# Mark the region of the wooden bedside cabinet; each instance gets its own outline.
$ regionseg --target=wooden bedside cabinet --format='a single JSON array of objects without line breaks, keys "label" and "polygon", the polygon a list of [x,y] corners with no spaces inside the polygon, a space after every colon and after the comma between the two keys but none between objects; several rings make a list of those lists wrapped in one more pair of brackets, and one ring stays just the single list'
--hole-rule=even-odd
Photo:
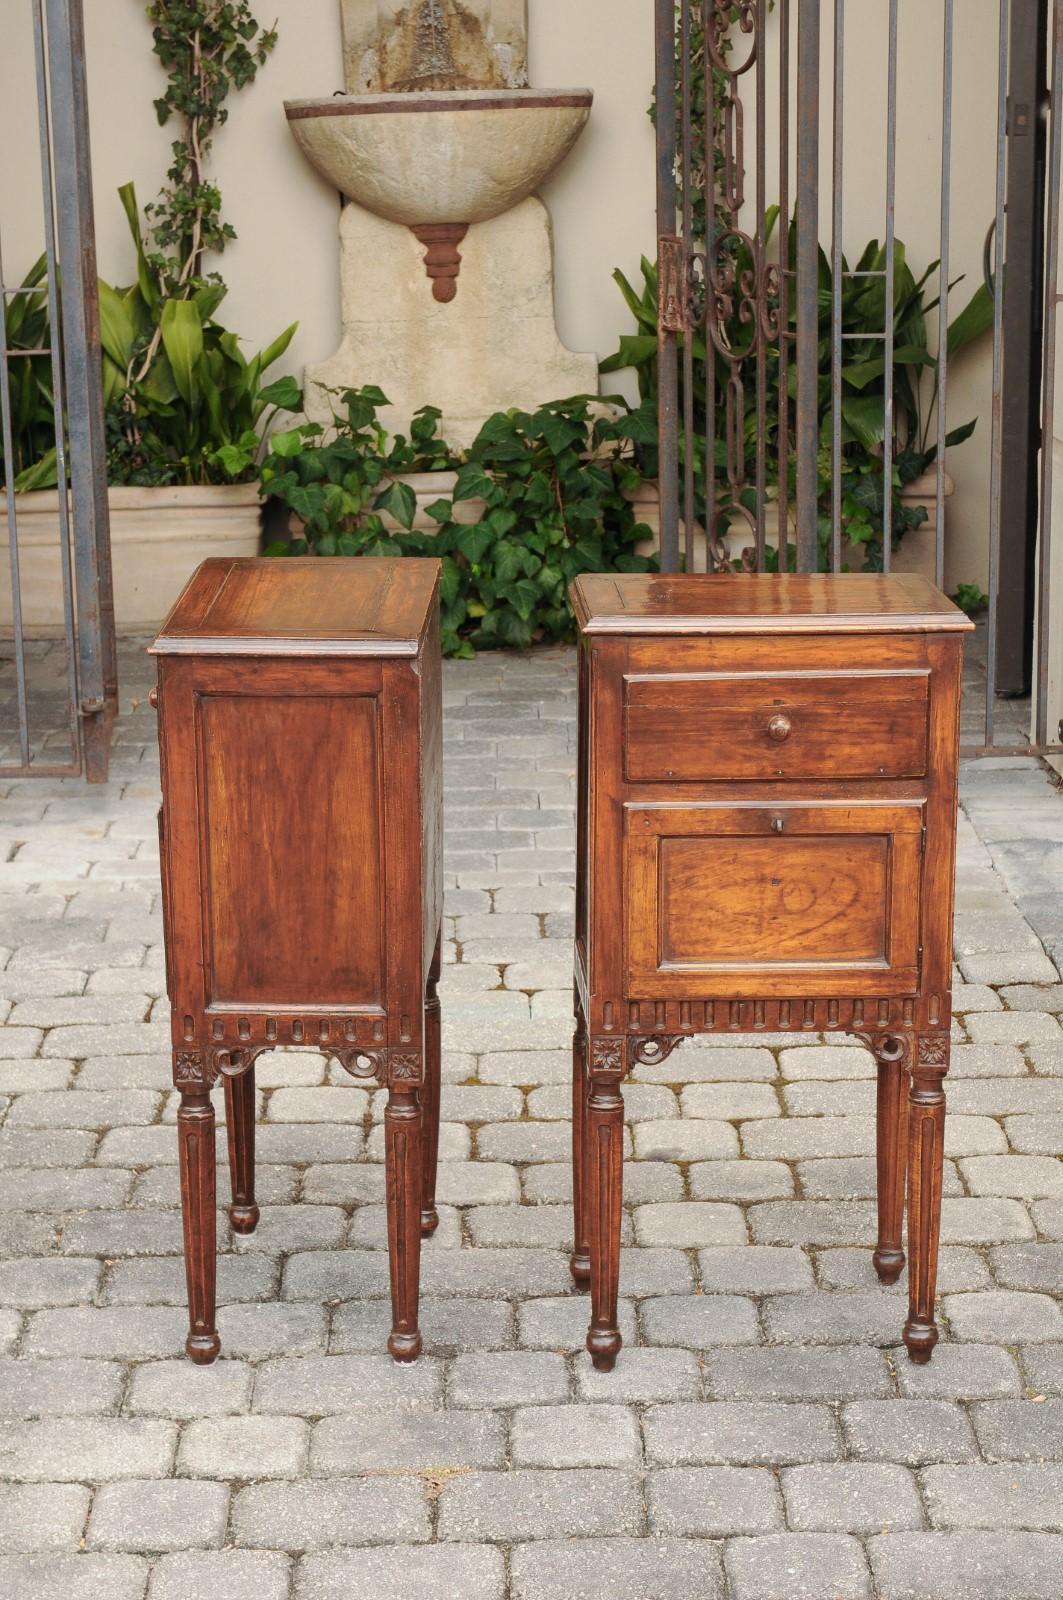
[{"label": "wooden bedside cabinet", "polygon": [[661,1061],[684,1039],[701,1033],[846,1032],[862,1038],[877,1058],[878,1276],[893,1283],[905,1264],[902,1242],[907,1168],[909,1310],[903,1336],[912,1360],[928,1361],[938,1336],[934,1315],[951,1011],[950,982],[962,633],[972,625],[934,586],[914,576],[585,575],[571,587],[580,633],[573,1125],[576,1280],[590,1282],[592,1315],[587,1345],[596,1366],[611,1369],[621,1345],[617,1316],[624,1118],[620,1084],[633,1065]]},{"label": "wooden bedside cabinet", "polygon": [[255,1059],[277,1045],[306,1045],[333,1057],[355,1078],[386,1086],[385,1155],[393,1324],[387,1347],[398,1360],[413,1360],[421,1351],[418,1310],[420,1239],[437,1225],[434,1192],[438,1139],[440,1022],[437,994],[441,916],[441,694],[438,583],[436,560],[207,560],[192,578],[156,639],[163,799],[160,827],[168,992],[170,997],[190,1326],[187,1354],[201,1364],[216,1358],[215,1122],[210,1093],[219,1075],[224,1082],[235,1231],[250,1234],[259,1220],[254,1191]]}]

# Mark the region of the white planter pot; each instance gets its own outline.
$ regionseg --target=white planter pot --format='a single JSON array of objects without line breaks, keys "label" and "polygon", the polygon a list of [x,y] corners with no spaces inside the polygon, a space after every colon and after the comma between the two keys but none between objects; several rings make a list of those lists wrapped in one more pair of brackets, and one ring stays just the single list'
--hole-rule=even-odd
[{"label": "white planter pot", "polygon": [[[108,490],[116,629],[120,635],[155,631],[199,564],[209,557],[253,556],[259,554],[261,514],[257,483],[215,486],[118,487]],[[26,635],[52,635],[63,630],[63,596],[60,558],[59,504],[57,491],[35,491],[17,497],[18,543],[23,624]],[[0,628],[12,628],[10,584],[0,579]],[[7,519],[0,518],[0,568],[9,571]]]}]

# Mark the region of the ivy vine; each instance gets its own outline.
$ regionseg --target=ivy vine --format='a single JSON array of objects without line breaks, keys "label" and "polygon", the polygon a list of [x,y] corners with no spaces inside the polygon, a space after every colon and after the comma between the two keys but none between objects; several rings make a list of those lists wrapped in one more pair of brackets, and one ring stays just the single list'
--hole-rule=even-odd
[{"label": "ivy vine", "polygon": [[256,19],[247,0],[153,0],[146,13],[153,26],[154,51],[167,73],[167,88],[154,103],[160,126],[177,116],[182,124],[180,136],[172,143],[167,185],[146,209],[153,248],[147,257],[163,297],[186,298],[203,284],[203,258],[207,252],[221,254],[236,232],[223,217],[220,187],[206,174],[214,133],[228,119],[227,97],[251,83],[277,43],[277,25],[264,29]]}]

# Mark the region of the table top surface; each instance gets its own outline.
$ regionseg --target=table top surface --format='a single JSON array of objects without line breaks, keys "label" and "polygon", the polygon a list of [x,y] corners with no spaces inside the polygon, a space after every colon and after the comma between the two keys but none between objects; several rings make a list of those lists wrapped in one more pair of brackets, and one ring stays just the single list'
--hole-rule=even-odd
[{"label": "table top surface", "polygon": [[413,656],[420,647],[434,606],[440,563],[432,558],[211,558],[199,566],[161,627],[149,653],[161,655],[182,654],[360,656]]},{"label": "table top surface", "polygon": [[675,575],[641,574],[584,574],[573,582],[570,593],[581,632],[592,634],[632,634],[931,631],[970,629],[973,625],[960,609],[925,578],[912,574],[723,574]]}]

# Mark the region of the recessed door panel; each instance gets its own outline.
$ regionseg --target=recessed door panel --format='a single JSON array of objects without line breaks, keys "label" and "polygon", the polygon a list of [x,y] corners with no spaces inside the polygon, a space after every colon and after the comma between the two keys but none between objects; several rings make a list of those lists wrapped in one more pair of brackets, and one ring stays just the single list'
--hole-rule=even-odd
[{"label": "recessed door panel", "polygon": [[833,803],[627,807],[625,832],[626,958],[628,993],[634,998],[738,996],[744,993],[783,996],[915,992],[918,980],[919,886],[923,809],[921,803],[866,804]]},{"label": "recessed door panel", "polygon": [[383,995],[383,914],[380,877],[379,698],[374,695],[299,697],[209,693],[198,699],[198,775],[202,804],[205,937],[208,1003],[278,1008],[290,1004],[339,1007],[380,1003]]}]

